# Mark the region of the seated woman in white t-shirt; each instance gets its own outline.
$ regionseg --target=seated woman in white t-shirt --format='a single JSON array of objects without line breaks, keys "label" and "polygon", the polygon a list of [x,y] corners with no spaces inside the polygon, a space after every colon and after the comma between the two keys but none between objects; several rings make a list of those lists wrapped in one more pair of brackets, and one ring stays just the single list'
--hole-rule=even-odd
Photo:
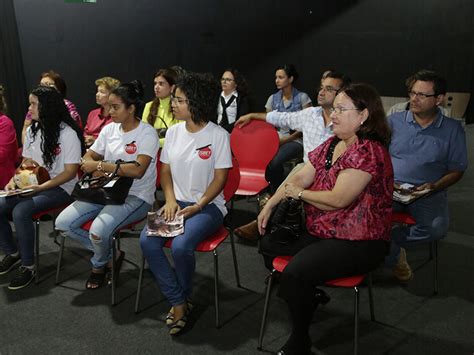
[{"label": "seated woman in white t-shirt", "polygon": [[140,241],[143,253],[161,291],[172,305],[166,320],[170,335],[176,335],[185,327],[188,314],[192,307],[190,300],[192,293],[192,281],[195,265],[194,251],[197,245],[213,233],[222,225],[223,219],[227,212],[222,191],[227,178],[228,169],[232,167],[231,153],[228,133],[214,122],[217,116],[216,111],[220,89],[217,81],[211,75],[192,73],[187,73],[178,79],[172,102],[172,107],[175,118],[184,121],[169,128],[166,135],[166,143],[161,154],[161,184],[166,200],[165,204],[160,211],[166,220],[173,220],[176,214],[184,216],[184,234],[175,237],[172,244],[171,253],[175,266],[173,270],[163,250],[167,238],[147,236],[146,227],[141,234]]},{"label": "seated woman in white t-shirt", "polygon": [[[94,143],[83,157],[81,167],[84,172],[99,175],[115,171],[116,166],[113,162],[119,159],[126,161],[135,161],[137,164],[127,164],[121,165],[118,171],[119,175],[135,178],[123,205],[105,205],[76,201],[62,212],[56,220],[56,229],[62,231],[68,236],[78,241],[94,253],[91,259],[92,271],[86,283],[86,289],[97,289],[105,284],[107,271],[111,266],[111,246],[110,239],[115,231],[121,227],[132,223],[145,217],[153,204],[156,178],[156,168],[155,161],[159,145],[158,137],[155,129],[148,124],[141,121],[139,117],[143,108],[143,89],[142,84],[136,81],[131,83],[121,85],[109,95],[110,115],[113,122],[104,127]],[[124,252],[120,252],[116,261],[116,268],[119,273],[124,256]],[[93,221],[89,233],[80,227],[92,218]]]},{"label": "seated woman in white t-shirt", "polygon": [[[28,111],[32,121],[26,131],[23,149],[23,159],[21,166],[25,168],[33,166],[43,166],[48,172],[51,179],[41,184],[22,187],[34,190],[29,194],[6,197],[0,197],[0,248],[6,255],[0,263],[0,275],[6,274],[21,262],[21,266],[17,270],[8,288],[14,290],[25,287],[31,282],[35,275],[34,264],[34,227],[32,219],[33,214],[49,209],[62,206],[73,201],[70,195],[77,180],[77,171],[81,156],[85,151],[82,133],[70,115],[61,95],[54,88],[41,86],[32,91],[29,97],[29,106]],[[13,237],[12,229],[7,219],[11,214],[16,232],[16,243]],[[16,188],[13,177],[4,189],[11,190]]]}]

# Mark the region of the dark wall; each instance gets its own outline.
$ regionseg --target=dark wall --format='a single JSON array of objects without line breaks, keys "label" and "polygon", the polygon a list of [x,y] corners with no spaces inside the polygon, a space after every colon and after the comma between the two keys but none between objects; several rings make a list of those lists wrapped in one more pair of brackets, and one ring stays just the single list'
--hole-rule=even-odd
[{"label": "dark wall", "polygon": [[14,9],[13,0],[4,0],[0,2],[0,83],[6,87],[5,96],[8,106],[6,114],[14,120],[18,135],[20,134],[21,126],[20,119],[14,119],[23,116],[27,108],[26,99],[27,91],[25,85],[25,80],[20,46]]},{"label": "dark wall", "polygon": [[37,83],[40,72],[52,68],[64,75],[69,87],[68,97],[75,102],[84,118],[94,105],[95,79],[108,74],[125,81],[137,78],[148,84],[147,95],[151,98],[153,73],[160,67],[177,64],[191,70],[212,72],[218,76],[227,66],[236,66],[246,74],[253,89],[257,109],[262,109],[267,96],[274,91],[273,75],[275,66],[288,62],[296,64],[301,77],[297,87],[314,97],[320,73],[329,66],[346,72],[356,80],[369,82],[375,85],[383,95],[402,96],[405,92],[403,81],[409,73],[423,67],[435,69],[448,78],[450,91],[473,91],[474,34],[474,2],[470,0],[427,0],[423,1],[411,0],[322,1],[306,0],[289,2],[281,0],[237,1],[201,0],[197,1],[169,0],[97,0],[97,4],[67,4],[61,0],[14,0],[27,85],[29,89]]}]

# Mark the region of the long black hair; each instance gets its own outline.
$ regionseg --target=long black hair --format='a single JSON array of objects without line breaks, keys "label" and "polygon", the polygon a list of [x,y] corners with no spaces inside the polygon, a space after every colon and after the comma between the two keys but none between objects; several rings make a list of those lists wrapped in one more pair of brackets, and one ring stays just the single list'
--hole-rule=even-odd
[{"label": "long black hair", "polygon": [[82,133],[77,124],[71,116],[60,93],[55,88],[40,86],[31,91],[31,95],[38,97],[38,111],[39,119],[34,121],[31,127],[33,142],[36,138],[37,134],[40,130],[43,138],[41,145],[42,156],[46,167],[50,169],[56,157],[55,153],[58,146],[61,128],[61,124],[63,123],[71,127],[76,133],[81,144],[81,148],[82,156],[85,152],[85,147]]},{"label": "long black hair", "polygon": [[[165,79],[167,83],[171,86],[175,85],[178,75],[174,70],[170,68],[162,69],[155,73],[154,79],[161,76]],[[151,105],[149,113],[146,119],[150,125],[154,126],[157,118],[160,104],[160,99],[157,97],[155,97]],[[169,107],[170,113],[172,113],[171,104]]]}]

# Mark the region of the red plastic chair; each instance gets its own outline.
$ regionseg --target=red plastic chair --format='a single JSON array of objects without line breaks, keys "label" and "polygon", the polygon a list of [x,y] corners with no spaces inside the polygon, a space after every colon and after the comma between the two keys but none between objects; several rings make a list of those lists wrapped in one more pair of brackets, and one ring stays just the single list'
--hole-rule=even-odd
[{"label": "red plastic chair", "polygon": [[[331,280],[326,282],[325,285],[331,287],[354,288],[354,345],[353,350],[354,354],[358,354],[359,325],[358,327],[359,319],[359,286],[367,276],[368,282],[369,297],[371,320],[375,322],[372,289],[372,283],[371,274],[369,273],[366,275],[359,275]],[[272,284],[274,273],[282,273],[292,258],[291,256],[278,256],[273,261],[273,269],[268,280],[264,306],[257,349],[261,351],[262,350],[262,346],[268,310]]]},{"label": "red plastic chair", "polygon": [[[34,251],[35,267],[36,272],[35,277],[35,283],[39,283],[39,243],[40,227],[41,217],[48,215],[56,215],[60,213],[64,209],[69,206],[69,203],[62,205],[48,209],[44,210],[33,215],[32,219],[35,225],[35,247]],[[80,179],[82,172],[79,168],[77,175]],[[61,245],[57,241],[55,235],[54,242],[59,245]],[[54,222],[55,218],[53,218],[53,231],[55,230],[54,226]],[[19,154],[21,154],[21,148],[19,148]]]},{"label": "red plastic chair", "polygon": [[[35,283],[39,283],[39,246],[40,226],[41,218],[47,215],[56,214],[60,212],[70,204],[66,204],[62,205],[56,207],[44,210],[35,214],[33,214],[32,219],[34,223],[35,227],[34,255],[35,269],[36,270],[35,277]],[[54,229],[54,219],[53,221],[53,231]],[[57,244],[56,240],[55,241]]]},{"label": "red plastic chair", "polygon": [[239,164],[240,173],[241,179],[236,195],[249,196],[257,195],[270,184],[265,180],[265,171],[267,166],[277,152],[279,147],[279,138],[276,129],[271,125],[265,122],[253,119],[250,123],[242,128],[235,126],[231,134],[230,139],[231,149]]},{"label": "red plastic chair", "polygon": [[[112,236],[112,260],[116,260],[116,255],[117,249],[120,250],[120,233],[126,230],[132,229],[146,219],[146,217],[141,219],[133,222],[116,230]],[[64,249],[65,237],[61,235],[60,248],[58,260],[57,264],[56,277],[56,284],[60,284],[59,278],[62,259]],[[115,263],[112,263],[112,289],[111,302],[112,306],[116,305],[116,291],[117,277],[115,267]],[[156,162],[157,175],[156,184],[156,188],[160,187],[159,186],[160,180],[160,170],[161,164],[159,159],[160,157],[160,150],[158,150]],[[89,231],[92,224],[93,220],[89,220],[80,227],[86,231]]]},{"label": "red plastic chair", "polygon": [[[221,226],[218,231],[204,240],[196,247],[195,251],[200,252],[212,252],[214,257],[214,287],[215,309],[215,316],[216,328],[220,327],[219,315],[218,270],[218,256],[217,249],[227,237],[230,233],[230,239],[236,279],[238,288],[240,286],[240,282],[233,234],[229,232],[225,226]],[[225,200],[228,201],[232,198],[239,185],[240,175],[237,160],[233,157],[233,166],[229,171],[226,183],[223,191]],[[142,257],[142,262],[137,290],[137,293],[135,307],[135,312],[138,313],[141,294],[144,267],[146,258]],[[170,239],[166,242],[165,247],[171,248],[173,239]]]},{"label": "red plastic chair", "polygon": [[[142,218],[142,219],[135,221],[116,230],[112,236],[112,260],[116,260],[116,256],[117,250],[120,250],[120,238],[119,240],[120,233],[126,230],[131,229],[142,222],[146,218]],[[112,267],[111,272],[112,276],[111,289],[112,287],[111,298],[111,302],[112,306],[116,306],[116,291],[117,277],[115,267],[115,263],[112,263]],[[56,275],[56,284],[60,283],[59,279],[59,275],[61,267],[62,258],[64,249],[65,237],[61,236],[60,248],[57,266]],[[80,227],[86,231],[90,231],[93,220],[89,220]]]},{"label": "red plastic chair", "polygon": [[[422,244],[429,243],[429,257],[428,261],[423,263],[422,265],[417,268],[418,269],[424,265],[429,261],[434,260],[434,266],[433,274],[434,272],[433,281],[433,287],[435,296],[438,292],[438,240],[431,241],[416,241],[408,243],[413,246]],[[399,212],[392,212],[392,224],[416,225],[416,220],[412,216],[407,213]]]}]

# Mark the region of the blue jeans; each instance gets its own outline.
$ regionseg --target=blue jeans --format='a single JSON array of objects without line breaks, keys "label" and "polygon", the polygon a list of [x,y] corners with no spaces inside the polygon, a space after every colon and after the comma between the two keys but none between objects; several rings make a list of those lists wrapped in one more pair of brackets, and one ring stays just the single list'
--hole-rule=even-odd
[{"label": "blue jeans", "polygon": [[[34,264],[34,244],[35,228],[32,219],[33,214],[52,208],[67,204],[73,201],[69,194],[59,186],[51,189],[37,193],[31,196],[14,196],[6,198],[0,198],[0,247],[6,255],[14,254],[19,250],[21,257],[23,266],[30,266]],[[8,218],[11,214],[15,226],[17,243],[14,241],[11,227]]]},{"label": "blue jeans", "polygon": [[266,172],[266,178],[270,185],[270,193],[274,194],[285,178],[284,171],[284,163],[290,160],[297,158],[301,158],[303,154],[303,146],[299,142],[291,141],[280,146],[278,151],[274,158],[270,162],[267,167]]},{"label": "blue jeans", "polygon": [[410,214],[415,219],[416,224],[412,226],[394,226],[392,230],[392,240],[390,254],[386,259],[387,266],[394,266],[398,260],[401,247],[405,247],[420,242],[428,242],[441,239],[447,234],[449,226],[449,215],[447,199],[447,191],[444,190],[425,197],[422,197],[407,205],[396,202],[393,203],[393,212],[402,212]]},{"label": "blue jeans", "polygon": [[[111,238],[116,230],[131,223],[138,221],[146,217],[147,213],[151,208],[149,204],[137,197],[129,195],[126,199],[124,204],[120,205],[105,205],[76,201],[63,211],[58,217],[56,221],[56,229],[61,231],[70,238],[79,242],[94,253],[91,262],[93,267],[99,269],[105,266],[112,256],[111,243]],[[86,222],[93,219],[93,222],[89,232],[80,227]]]},{"label": "blue jeans", "polygon": [[[145,257],[161,291],[173,306],[184,304],[188,298],[192,296],[192,279],[195,269],[195,259],[194,252],[197,245],[218,230],[223,222],[223,215],[215,205],[211,203],[205,206],[200,213],[196,214],[185,220],[184,233],[174,238],[171,249],[171,253],[175,266],[175,270],[173,270],[163,248],[168,238],[154,237],[147,236],[146,226],[140,237],[140,242],[143,253]],[[181,208],[183,208],[193,204],[177,201]]]}]

